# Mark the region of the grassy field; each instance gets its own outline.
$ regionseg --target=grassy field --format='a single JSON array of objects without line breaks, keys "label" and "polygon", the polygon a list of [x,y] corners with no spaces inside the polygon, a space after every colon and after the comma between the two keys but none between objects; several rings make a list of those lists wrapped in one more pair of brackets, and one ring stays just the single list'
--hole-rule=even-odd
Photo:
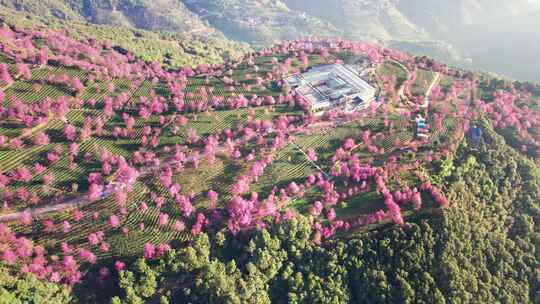
[{"label": "grassy field", "polygon": [[435,76],[435,73],[431,71],[420,69],[417,72],[417,78],[415,82],[413,84],[411,89],[411,93],[414,95],[424,95],[432,82]]},{"label": "grassy field", "polygon": [[399,65],[396,63],[391,61],[387,61],[377,67],[377,70],[376,70],[379,75],[386,76],[395,76],[396,78],[396,89],[398,88],[407,80],[408,76],[408,72]]}]

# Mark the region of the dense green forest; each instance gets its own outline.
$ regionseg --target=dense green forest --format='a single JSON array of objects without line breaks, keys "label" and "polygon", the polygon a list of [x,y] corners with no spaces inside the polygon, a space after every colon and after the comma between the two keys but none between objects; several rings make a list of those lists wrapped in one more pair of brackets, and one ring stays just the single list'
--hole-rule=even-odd
[{"label": "dense green forest", "polygon": [[405,227],[390,226],[373,232],[334,239],[319,247],[311,242],[312,230],[309,217],[302,216],[277,226],[234,237],[224,232],[211,236],[202,233],[189,247],[171,251],[161,258],[150,262],[140,258],[107,284],[109,293],[103,298],[94,292],[96,286],[82,286],[84,302],[101,302],[114,295],[112,303],[272,303],[538,303],[540,299],[540,258],[537,253],[540,242],[540,209],[536,203],[540,193],[540,177],[534,163],[507,146],[502,138],[484,120],[482,124],[485,134],[481,143],[472,145],[464,141],[452,159],[452,168],[444,183],[454,207],[432,214],[421,214],[409,220]]}]

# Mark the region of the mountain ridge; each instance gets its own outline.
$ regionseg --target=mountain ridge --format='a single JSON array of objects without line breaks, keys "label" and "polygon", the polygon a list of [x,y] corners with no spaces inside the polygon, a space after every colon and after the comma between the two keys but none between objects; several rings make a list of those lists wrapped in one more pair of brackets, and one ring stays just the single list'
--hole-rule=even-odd
[{"label": "mountain ridge", "polygon": [[[248,43],[253,47],[260,48],[285,40],[294,40],[301,37],[340,37],[347,39],[367,41],[419,55],[426,55],[466,69],[485,70],[516,79],[538,81],[540,77],[533,71],[540,70],[540,63],[535,58],[534,52],[540,52],[540,48],[534,46],[531,50],[529,41],[540,40],[540,34],[531,26],[540,14],[540,7],[537,1],[523,0],[511,1],[461,0],[450,3],[432,0],[423,1],[415,0],[364,0],[360,1],[344,0],[313,0],[308,3],[298,0],[221,0],[217,1],[201,0],[161,0],[157,1],[139,0],[64,0],[0,0],[2,6],[57,19],[125,27],[160,32],[165,31],[204,37],[215,35],[224,35],[231,40]],[[515,58],[515,63],[501,65],[498,59],[503,56]],[[507,24],[508,26],[483,26],[486,24]],[[520,35],[525,31],[528,36]]]}]

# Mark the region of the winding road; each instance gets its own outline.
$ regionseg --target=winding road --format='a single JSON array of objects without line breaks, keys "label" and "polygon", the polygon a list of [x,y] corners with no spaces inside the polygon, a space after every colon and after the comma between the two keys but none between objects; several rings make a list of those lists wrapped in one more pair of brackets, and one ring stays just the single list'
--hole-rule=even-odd
[{"label": "winding road", "polygon": [[[63,202],[48,206],[33,208],[29,208],[21,211],[8,214],[0,215],[0,223],[14,221],[20,219],[25,213],[29,212],[32,216],[34,218],[47,213],[69,210],[83,207],[96,202],[90,199],[88,194],[85,194],[68,199]],[[123,189],[130,185],[134,184],[137,180],[143,178],[159,173],[160,170],[175,165],[181,161],[175,160],[169,160],[157,165],[155,165],[144,167],[139,173],[136,180],[131,180],[126,183],[118,182],[111,182],[107,184],[104,191],[103,191],[99,200],[106,199],[118,191]],[[188,156],[181,162],[189,162],[194,160],[193,156]],[[218,153],[224,151],[224,147],[220,148]]]},{"label": "winding road", "polygon": [[[28,208],[22,211],[0,215],[0,223],[15,221],[21,219],[25,214],[29,213],[34,219],[44,214],[55,212],[70,210],[82,207],[98,202],[90,199],[88,194],[83,194],[76,197],[68,199],[62,202],[52,205],[34,208]],[[111,182],[107,184],[98,201],[109,197],[118,191],[136,183],[136,181],[159,173],[162,169],[173,166],[180,162],[185,163],[191,162],[194,160],[193,156],[188,156],[181,161],[173,159],[170,159],[159,164],[145,167],[140,170],[137,178],[126,183],[118,182]],[[227,149],[223,146],[221,146],[216,149],[216,153],[224,153]],[[275,132],[276,131],[270,130],[267,135]],[[243,138],[241,144],[245,142]]]}]

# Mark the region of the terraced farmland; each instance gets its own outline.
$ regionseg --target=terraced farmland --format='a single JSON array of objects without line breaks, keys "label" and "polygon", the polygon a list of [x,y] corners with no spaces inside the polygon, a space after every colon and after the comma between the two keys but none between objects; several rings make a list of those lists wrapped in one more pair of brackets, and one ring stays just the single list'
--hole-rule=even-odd
[{"label": "terraced farmland", "polygon": [[[386,101],[386,91],[367,109],[353,114],[335,108],[320,116],[313,115],[300,96],[293,91],[283,92],[281,78],[317,65],[339,62],[369,47],[378,74],[397,77],[400,82],[407,80],[407,72],[396,60],[403,59],[371,46],[347,44],[326,52],[321,45],[298,42],[277,46],[223,65],[167,70],[154,63],[146,63],[116,52],[107,45],[93,45],[93,58],[81,62],[82,54],[67,51],[63,44],[70,43],[73,50],[84,49],[78,42],[50,38],[48,59],[42,53],[17,64],[8,56],[2,57],[5,82],[0,127],[0,197],[3,203],[0,218],[19,237],[28,238],[52,254],[47,256],[48,262],[58,268],[65,257],[75,256],[82,272],[142,255],[150,259],[146,248],[158,248],[162,251],[181,246],[202,232],[228,231],[234,233],[255,229],[292,217],[298,212],[311,215],[318,238],[329,239],[336,233],[363,226],[373,229],[393,222],[402,225],[408,216],[414,216],[419,207],[411,207],[421,193],[427,208],[435,206],[431,196],[437,194],[419,174],[437,167],[424,159],[445,156],[461,127],[460,121],[449,119],[445,110],[457,111],[458,103],[452,100],[446,105],[437,100],[428,114],[428,123],[442,126],[434,131],[430,141],[415,140],[412,113],[416,110],[405,103]],[[415,86],[419,94],[432,71],[424,71]],[[72,283],[78,279],[76,274],[62,273],[61,280]]]}]

